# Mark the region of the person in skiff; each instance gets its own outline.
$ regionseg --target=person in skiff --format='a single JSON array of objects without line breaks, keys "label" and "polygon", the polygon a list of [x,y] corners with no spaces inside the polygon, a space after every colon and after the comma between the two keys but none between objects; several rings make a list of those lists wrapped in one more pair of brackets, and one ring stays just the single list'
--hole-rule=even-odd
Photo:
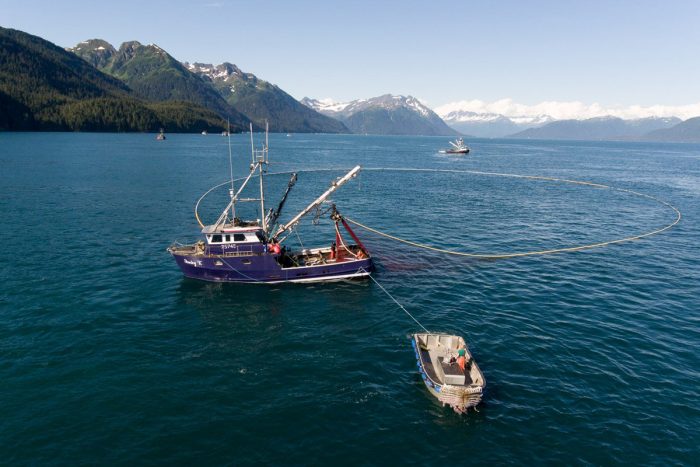
[{"label": "person in skiff", "polygon": [[466,349],[459,349],[458,352],[458,356],[456,360],[457,363],[462,371],[464,372],[466,368],[467,359],[466,358]]}]

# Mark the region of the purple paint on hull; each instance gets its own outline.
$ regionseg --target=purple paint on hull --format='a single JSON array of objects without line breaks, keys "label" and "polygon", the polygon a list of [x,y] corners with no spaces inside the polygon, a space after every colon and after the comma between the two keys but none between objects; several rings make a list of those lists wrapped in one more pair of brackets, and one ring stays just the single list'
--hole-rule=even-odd
[{"label": "purple paint on hull", "polygon": [[309,266],[282,268],[277,261],[274,255],[267,253],[257,255],[251,256],[232,256],[228,257],[172,254],[178,265],[186,277],[202,280],[220,282],[265,283],[323,280],[331,280],[371,272],[373,267],[371,258],[356,260],[348,260],[337,263],[329,263]]}]

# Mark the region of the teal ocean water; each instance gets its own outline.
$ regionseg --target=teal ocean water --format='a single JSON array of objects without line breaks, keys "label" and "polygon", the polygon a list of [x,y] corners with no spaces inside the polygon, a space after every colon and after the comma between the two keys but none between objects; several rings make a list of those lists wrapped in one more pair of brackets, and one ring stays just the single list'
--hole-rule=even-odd
[{"label": "teal ocean water", "polygon": [[[158,143],[152,135],[0,133],[0,238],[5,247],[0,278],[0,457],[6,464],[316,464],[469,464],[697,464],[700,447],[700,145],[473,140],[469,157],[441,156],[444,138],[307,135],[271,135],[271,172],[324,168],[329,172],[302,172],[287,206],[286,219],[327,188],[330,180],[352,166],[429,168],[535,175],[591,181],[657,196],[679,208],[684,218],[675,228],[647,239],[582,252],[502,260],[459,259],[415,249],[355,229],[377,258],[376,278],[428,328],[464,335],[488,382],[480,410],[460,417],[430,397],[418,374],[408,336],[418,328],[372,281],[276,286],[213,284],[184,279],[165,249],[173,241],[194,241],[199,233],[192,206],[204,191],[228,177],[228,155],[224,137],[175,134]],[[367,171],[332,198],[346,216],[414,241],[475,253],[498,253],[564,247],[636,235],[674,222],[674,211],[648,198],[587,186],[468,173]],[[324,218],[316,226],[308,217],[298,232],[305,246],[330,244],[333,234]],[[249,157],[245,134],[232,137],[236,174],[245,173]],[[221,189],[204,200],[201,215],[213,222],[227,196]],[[269,199],[276,202],[286,184],[286,174],[267,177]]]}]

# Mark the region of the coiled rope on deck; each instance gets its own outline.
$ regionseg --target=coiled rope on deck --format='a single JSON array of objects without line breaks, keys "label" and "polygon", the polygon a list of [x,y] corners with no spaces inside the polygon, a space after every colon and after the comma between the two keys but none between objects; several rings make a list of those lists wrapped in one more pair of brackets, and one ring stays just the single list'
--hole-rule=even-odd
[{"label": "coiled rope on deck", "polygon": [[[679,223],[682,217],[681,211],[668,202],[653,196],[628,189],[615,187],[593,182],[543,176],[450,169],[408,168],[377,167],[379,168],[363,168],[364,171],[382,171],[468,174],[504,177],[555,182],[579,185],[628,193],[640,197],[646,198],[669,208],[676,214],[675,220],[669,224],[651,231],[623,238],[588,244],[568,247],[523,252],[484,254],[465,252],[444,249],[408,240],[402,238],[371,227],[349,218],[344,218],[349,222],[368,231],[389,239],[418,248],[455,256],[485,259],[501,259],[572,252],[603,247],[607,246],[641,239],[659,234],[672,228]],[[204,227],[198,213],[200,203],[209,193],[222,186],[227,185],[231,181],[226,181],[211,188],[199,198],[195,206],[195,216],[200,226]],[[307,173],[337,171],[345,170],[341,168],[297,170],[296,173]],[[289,175],[293,171],[272,173],[268,175]]]}]

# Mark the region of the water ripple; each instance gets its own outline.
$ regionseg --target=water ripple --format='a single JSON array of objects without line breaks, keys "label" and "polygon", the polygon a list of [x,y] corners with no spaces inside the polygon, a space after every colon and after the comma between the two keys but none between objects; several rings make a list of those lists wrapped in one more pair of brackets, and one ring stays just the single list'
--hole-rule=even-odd
[{"label": "water ripple", "polygon": [[[221,140],[176,134],[157,147],[149,135],[0,134],[4,150],[0,186],[1,239],[37,233],[42,237],[22,255],[11,255],[0,272],[0,391],[3,401],[0,452],[7,463],[207,463],[425,463],[455,462],[466,454],[475,463],[693,464],[698,456],[700,363],[696,350],[700,341],[699,181],[696,146],[475,140],[473,158],[442,158],[434,153],[442,139],[310,135],[272,136],[273,161],[285,169],[352,166],[439,167],[584,179],[635,190],[668,200],[685,214],[675,229],[652,238],[573,254],[505,260],[455,259],[406,247],[366,233],[361,236],[378,260],[376,278],[428,328],[464,334],[489,383],[481,410],[460,418],[429,396],[417,372],[409,338],[416,326],[371,282],[261,287],[202,283],[184,279],[163,249],[174,239],[193,239],[199,233],[190,209],[200,193],[226,175],[228,161]],[[624,193],[576,186],[472,175],[368,172],[333,197],[347,216],[413,240],[466,251],[495,252],[567,246],[633,235],[670,222],[668,208]],[[304,173],[288,202],[288,214],[302,208],[336,173]],[[317,227],[305,222],[300,228],[308,244],[330,242],[327,219]],[[234,154],[242,154],[248,144],[242,134],[234,136]],[[214,217],[224,193],[203,208],[205,216]],[[283,189],[269,182],[269,198],[278,197]],[[247,161],[239,159],[235,168],[241,174]]]}]

